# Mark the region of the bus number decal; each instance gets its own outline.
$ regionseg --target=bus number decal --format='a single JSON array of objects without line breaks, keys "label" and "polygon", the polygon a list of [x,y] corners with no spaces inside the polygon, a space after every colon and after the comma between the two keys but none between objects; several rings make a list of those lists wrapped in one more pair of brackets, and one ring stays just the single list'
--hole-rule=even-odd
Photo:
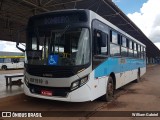
[{"label": "bus number decal", "polygon": [[68,58],[70,54],[68,53],[61,53],[63,54],[63,58]]},{"label": "bus number decal", "polygon": [[120,58],[119,60],[119,64],[125,64],[126,63],[126,59],[124,58]]}]

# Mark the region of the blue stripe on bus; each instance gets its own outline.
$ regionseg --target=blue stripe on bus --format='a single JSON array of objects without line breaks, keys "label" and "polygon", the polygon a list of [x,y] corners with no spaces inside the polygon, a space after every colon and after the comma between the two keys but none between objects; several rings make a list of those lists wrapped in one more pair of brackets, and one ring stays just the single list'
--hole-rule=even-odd
[{"label": "blue stripe on bus", "polygon": [[[127,71],[136,69],[140,67],[141,68],[146,66],[146,64],[144,60],[140,59],[136,59],[123,58],[119,58],[111,57],[109,58],[104,62],[99,65],[95,70],[95,78],[104,76],[108,76],[111,72],[118,73]],[[123,61],[121,63],[121,59],[123,59],[123,60],[125,59],[125,62],[124,64]]]}]

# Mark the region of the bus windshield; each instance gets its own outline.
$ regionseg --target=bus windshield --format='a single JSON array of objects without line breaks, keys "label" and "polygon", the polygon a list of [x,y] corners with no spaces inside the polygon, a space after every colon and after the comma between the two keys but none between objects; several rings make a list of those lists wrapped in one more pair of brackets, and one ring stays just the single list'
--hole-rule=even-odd
[{"label": "bus windshield", "polygon": [[35,30],[32,34],[30,40],[31,41],[29,44],[27,52],[27,59],[26,63],[28,64],[37,65],[46,65],[65,66],[69,66],[84,65],[88,63],[89,63],[90,57],[89,32],[88,28],[69,28],[69,26],[64,27],[66,28],[60,29],[49,29],[44,31],[44,29]]}]

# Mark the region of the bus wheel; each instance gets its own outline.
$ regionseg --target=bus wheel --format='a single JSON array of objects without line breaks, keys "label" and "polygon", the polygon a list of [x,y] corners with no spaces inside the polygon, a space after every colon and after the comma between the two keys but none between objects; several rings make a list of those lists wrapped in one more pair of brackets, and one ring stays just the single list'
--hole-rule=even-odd
[{"label": "bus wheel", "polygon": [[137,84],[140,80],[140,69],[138,69],[136,82]]},{"label": "bus wheel", "polygon": [[114,88],[113,79],[114,78],[110,77],[109,76],[107,86],[106,93],[103,97],[102,95],[102,100],[107,101],[108,102],[113,100],[114,96]]},{"label": "bus wheel", "polygon": [[2,68],[2,70],[7,70],[7,66],[5,65],[3,65]]}]

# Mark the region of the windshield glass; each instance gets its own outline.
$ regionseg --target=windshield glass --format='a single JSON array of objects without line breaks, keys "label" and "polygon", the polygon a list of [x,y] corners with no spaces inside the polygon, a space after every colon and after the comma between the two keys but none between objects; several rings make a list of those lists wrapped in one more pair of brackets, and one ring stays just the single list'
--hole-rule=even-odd
[{"label": "windshield glass", "polygon": [[89,32],[88,28],[81,28],[69,29],[69,26],[67,26],[63,29],[56,29],[52,30],[44,31],[44,29],[38,30],[35,31],[31,38],[31,42],[29,42],[28,49],[26,53],[27,57],[26,56],[27,60],[26,62],[29,64],[38,65],[49,65],[64,66],[68,66],[83,65],[89,63],[90,57],[90,53],[89,36]]}]

